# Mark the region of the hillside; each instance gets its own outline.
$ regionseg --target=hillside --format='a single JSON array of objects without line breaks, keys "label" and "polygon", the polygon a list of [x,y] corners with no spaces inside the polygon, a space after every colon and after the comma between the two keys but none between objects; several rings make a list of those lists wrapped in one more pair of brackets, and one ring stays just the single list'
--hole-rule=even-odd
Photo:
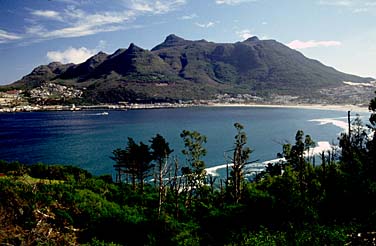
[{"label": "hillside", "polygon": [[349,86],[342,82],[349,81],[356,83],[369,83],[373,78],[364,78],[340,72],[317,61],[308,58],[299,52],[288,47],[274,40],[259,40],[256,36],[241,42],[231,43],[216,43],[203,40],[194,41],[186,40],[173,34],[166,37],[165,41],[149,51],[136,46],[132,43],[127,49],[120,49],[110,55],[100,52],[83,63],[79,64],[63,64],[55,62],[35,68],[31,73],[7,87],[29,90],[47,82],[70,86],[83,91],[83,100],[90,103],[128,101],[168,101],[202,99],[214,99],[226,94],[235,97],[242,95],[266,102],[280,98],[290,101],[314,103],[356,103],[360,99],[371,98],[373,90],[365,86]]}]

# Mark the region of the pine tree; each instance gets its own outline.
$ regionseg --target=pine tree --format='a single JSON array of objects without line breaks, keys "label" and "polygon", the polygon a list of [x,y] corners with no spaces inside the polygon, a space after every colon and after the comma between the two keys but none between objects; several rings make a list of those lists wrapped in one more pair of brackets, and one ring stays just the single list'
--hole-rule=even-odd
[{"label": "pine tree", "polygon": [[242,183],[244,179],[244,169],[246,165],[252,151],[250,148],[245,146],[247,143],[247,137],[245,132],[243,131],[244,127],[239,123],[235,123],[234,126],[237,130],[237,134],[235,137],[235,143],[233,157],[232,161],[233,161],[232,173],[231,174],[232,194],[237,204],[241,198],[242,194]]},{"label": "pine tree", "polygon": [[169,155],[174,151],[170,149],[169,145],[166,141],[161,135],[157,134],[150,142],[151,142],[151,146],[152,153],[151,151],[152,158],[156,163],[157,170],[156,173],[155,177],[155,181],[158,181],[158,194],[159,198],[158,205],[158,214],[160,217],[161,211],[161,207],[164,200],[165,186],[165,184],[163,180],[169,171],[170,168],[168,162]]}]

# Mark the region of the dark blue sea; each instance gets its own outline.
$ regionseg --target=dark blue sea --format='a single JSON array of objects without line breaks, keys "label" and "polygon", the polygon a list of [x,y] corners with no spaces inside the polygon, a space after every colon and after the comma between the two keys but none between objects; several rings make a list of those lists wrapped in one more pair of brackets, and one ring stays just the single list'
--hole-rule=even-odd
[{"label": "dark blue sea", "polygon": [[[347,112],[341,111],[285,108],[211,107],[195,107],[193,108],[117,111],[107,111],[109,115],[102,115],[100,111],[79,111],[12,113],[0,114],[0,159],[11,161],[18,161],[29,164],[41,162],[48,164],[62,164],[79,166],[97,175],[113,173],[113,162],[110,158],[114,149],[126,147],[128,137],[134,138],[137,142],[142,141],[146,143],[158,133],[165,137],[175,151],[171,154],[181,158],[183,143],[179,135],[184,129],[197,131],[206,136],[208,141],[206,145],[207,153],[204,159],[208,168],[225,163],[224,152],[232,148],[236,132],[233,123],[238,122],[244,125],[248,138],[248,144],[254,151],[251,155],[252,160],[264,161],[276,158],[276,154],[281,151],[283,142],[293,142],[296,131],[300,129],[317,141],[337,142],[337,137],[343,129],[337,126],[338,122],[346,123]],[[319,121],[310,121],[314,119],[326,119],[326,125]],[[330,123],[331,120],[337,121],[337,125]]]}]

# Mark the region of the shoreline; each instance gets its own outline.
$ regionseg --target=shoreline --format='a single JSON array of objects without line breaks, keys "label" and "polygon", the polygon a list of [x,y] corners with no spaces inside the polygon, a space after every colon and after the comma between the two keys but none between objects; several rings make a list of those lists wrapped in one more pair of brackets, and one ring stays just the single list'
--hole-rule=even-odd
[{"label": "shoreline", "polygon": [[354,105],[346,104],[348,105],[332,104],[265,104],[243,103],[217,103],[205,102],[203,103],[168,103],[146,104],[135,104],[125,105],[113,104],[77,106],[64,106],[60,105],[38,106],[21,106],[10,108],[0,108],[0,113],[29,112],[58,111],[81,111],[104,110],[124,110],[157,109],[179,108],[200,107],[226,107],[271,108],[281,108],[304,109],[324,110],[343,111],[349,111],[363,113],[371,113],[367,106]]},{"label": "shoreline", "polygon": [[367,106],[352,105],[320,104],[265,104],[248,104],[242,103],[244,104],[228,103],[212,103],[214,104],[209,104],[205,106],[212,107],[237,107],[270,108],[284,108],[305,109],[327,110],[340,111],[345,111],[364,112],[366,113],[371,112],[370,111]]}]

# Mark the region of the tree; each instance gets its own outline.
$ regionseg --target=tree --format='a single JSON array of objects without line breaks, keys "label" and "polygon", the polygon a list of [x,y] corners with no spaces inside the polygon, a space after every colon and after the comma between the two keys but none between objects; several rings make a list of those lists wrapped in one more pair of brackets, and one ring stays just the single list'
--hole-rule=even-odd
[{"label": "tree", "polygon": [[304,144],[304,149],[307,157],[307,161],[310,162],[310,159],[314,157],[312,156],[310,156],[310,152],[311,148],[315,147],[315,143],[312,139],[310,135],[306,135],[305,137]]},{"label": "tree", "polygon": [[375,134],[376,118],[375,114],[376,104],[376,98],[370,101],[369,109],[373,111],[370,118],[369,130],[373,131],[374,136],[372,137],[364,126],[359,117],[358,117],[351,121],[351,131],[348,131],[352,134],[342,134],[339,139],[339,145],[341,148],[341,153],[339,167],[341,174],[341,179],[342,189],[341,193],[337,192],[343,196],[339,198],[349,203],[343,210],[343,214],[349,218],[354,218],[374,221],[374,217],[368,216],[373,213],[376,205],[376,199],[372,199],[376,196],[375,188],[376,186],[375,139]]},{"label": "tree", "polygon": [[144,184],[145,179],[150,176],[150,171],[155,165],[151,164],[152,158],[150,151],[149,146],[141,142],[138,145],[132,138],[128,138],[127,148],[123,149],[117,149],[113,151],[113,157],[111,157],[116,163],[115,168],[117,168],[120,174],[123,172],[131,176],[132,184],[133,189],[136,190],[137,182],[140,186],[140,191],[143,192]]},{"label": "tree", "polygon": [[361,151],[365,149],[366,147],[366,142],[368,137],[365,126],[359,116],[358,114],[357,117],[352,121],[351,128],[352,135],[351,136],[351,140],[356,147]]},{"label": "tree", "polygon": [[[374,98],[370,101],[369,108],[369,110],[373,112],[372,113],[369,120],[372,125],[373,126],[375,127],[374,130],[376,129],[376,97]],[[376,94],[376,91],[375,92]]]},{"label": "tree", "polygon": [[366,164],[367,155],[366,150],[367,145],[368,137],[366,130],[360,118],[356,117],[355,119],[351,121],[350,129],[351,135],[345,134],[341,134],[339,141],[339,145],[342,151],[341,158],[341,169],[345,172],[349,174],[354,176],[359,177],[363,169],[362,166]]},{"label": "tree", "polygon": [[191,199],[194,189],[200,189],[204,183],[205,178],[206,174],[204,161],[200,159],[206,155],[206,150],[202,145],[207,142],[206,136],[202,135],[198,131],[193,131],[183,130],[180,136],[183,139],[185,148],[181,152],[186,156],[187,166],[182,168],[182,174],[188,178],[189,200]]},{"label": "tree", "polygon": [[[371,100],[371,101],[369,105],[369,110],[373,111],[372,112],[372,113],[369,120],[370,121],[370,125],[369,126],[373,132],[373,136],[372,139],[369,139],[366,146],[367,146],[367,160],[365,168],[365,172],[367,175],[368,182],[369,184],[370,190],[369,194],[373,197],[372,202],[370,202],[370,207],[376,208],[376,189],[373,187],[376,187],[376,157],[375,159],[376,153],[376,97]],[[375,219],[372,220],[375,221]]]},{"label": "tree", "polygon": [[369,152],[370,160],[373,164],[374,165],[376,165],[374,156],[376,156],[376,97],[372,99],[369,105],[369,110],[372,111],[371,115],[369,120],[370,122],[369,128],[373,131],[373,137],[367,144],[367,148]]},{"label": "tree", "polygon": [[305,151],[309,153],[310,148],[314,146],[315,145],[313,140],[311,139],[310,135],[306,135],[304,141],[303,140],[304,136],[304,132],[302,130],[298,130],[295,137],[295,145],[291,146],[290,144],[285,144],[283,147],[283,153],[288,163],[293,169],[295,171],[298,173],[298,177],[299,181],[301,194],[305,193],[304,192],[304,181],[306,169],[307,164],[304,158]]},{"label": "tree", "polygon": [[116,172],[116,181],[117,183],[121,183],[122,181],[122,176],[124,172],[125,174],[125,170],[127,166],[127,159],[126,155],[127,155],[126,151],[123,149],[122,149],[119,148],[112,151],[113,156],[109,157],[117,163],[114,166],[114,168]]},{"label": "tree", "polygon": [[158,209],[158,214],[160,217],[161,210],[161,206],[163,202],[164,198],[165,186],[163,180],[164,176],[169,172],[169,168],[168,161],[169,155],[174,151],[170,149],[169,145],[166,141],[161,135],[157,134],[150,142],[151,142],[151,146],[152,153],[151,151],[152,158],[156,163],[157,170],[155,180],[158,180],[158,192],[159,196]]},{"label": "tree", "polygon": [[232,190],[232,194],[237,204],[241,198],[242,192],[242,182],[244,178],[244,168],[249,158],[252,151],[249,147],[244,147],[247,143],[247,137],[245,132],[243,131],[244,127],[239,123],[235,123],[234,126],[237,130],[237,134],[235,137],[235,144],[232,162],[233,164],[231,176]]},{"label": "tree", "polygon": [[150,172],[154,166],[151,162],[152,160],[152,156],[150,152],[149,146],[141,142],[140,143],[137,147],[136,146],[135,152],[130,154],[135,156],[134,160],[135,164],[135,170],[137,174],[137,178],[140,185],[140,189],[142,193],[143,192],[144,184],[145,179],[150,176],[151,176],[151,172]]}]

